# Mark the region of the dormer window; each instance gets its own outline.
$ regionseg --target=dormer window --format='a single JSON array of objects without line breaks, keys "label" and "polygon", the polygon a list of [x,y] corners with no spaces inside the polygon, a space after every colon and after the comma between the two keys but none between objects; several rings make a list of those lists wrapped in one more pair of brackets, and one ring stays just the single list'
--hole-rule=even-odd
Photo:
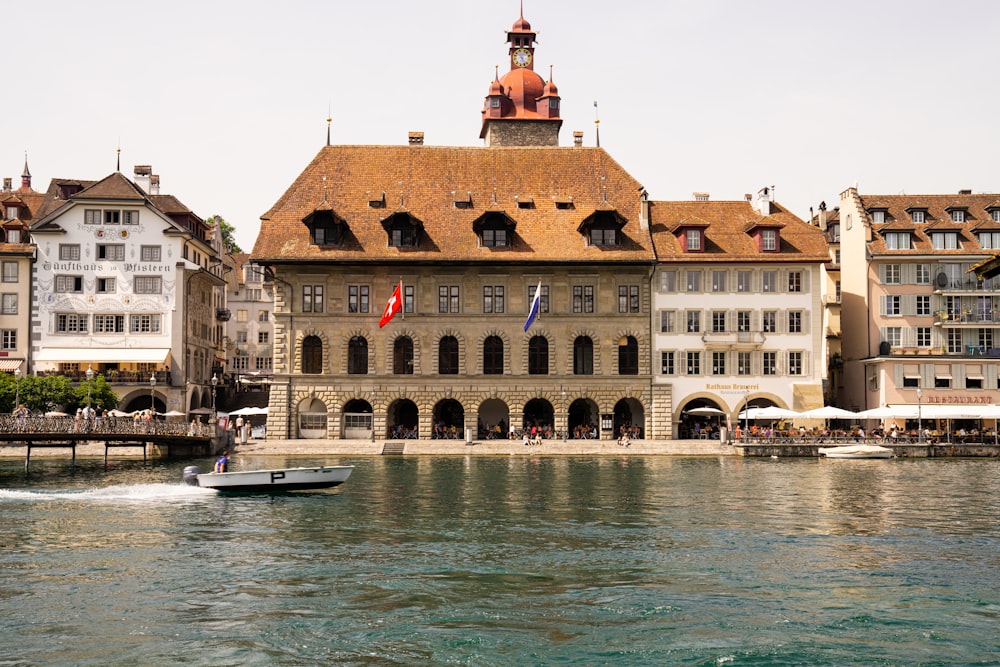
[{"label": "dormer window", "polygon": [[923,224],[926,220],[926,209],[914,209],[910,211],[911,221],[916,224]]},{"label": "dormer window", "polygon": [[777,229],[763,229],[760,236],[761,242],[760,249],[764,252],[774,252],[778,250],[779,246],[779,234]]},{"label": "dormer window", "polygon": [[401,248],[414,248],[419,245],[420,233],[423,227],[422,222],[407,212],[399,211],[382,221],[382,225],[388,235],[388,242],[390,247]]},{"label": "dormer window", "polygon": [[626,221],[614,209],[606,208],[596,211],[585,219],[578,228],[578,232],[584,234],[591,246],[602,248],[610,248],[619,247],[621,243],[621,231]]},{"label": "dormer window", "polygon": [[840,224],[830,224],[827,229],[827,234],[828,242],[833,243],[840,243]]},{"label": "dormer window", "polygon": [[891,232],[883,234],[885,243],[887,249],[892,250],[906,250],[911,248],[911,237],[909,232]]},{"label": "dormer window", "polygon": [[369,194],[368,201],[368,206],[371,208],[385,208],[385,195],[384,191],[379,193],[373,193]]},{"label": "dormer window", "polygon": [[941,250],[946,249],[959,249],[958,234],[954,232],[934,232],[930,234],[933,249]]},{"label": "dormer window", "polygon": [[993,222],[1000,222],[1000,208],[992,208],[990,211],[990,215]]},{"label": "dormer window", "polygon": [[463,193],[453,193],[453,204],[456,209],[468,209],[472,208],[472,204],[471,193],[467,192]]},{"label": "dormer window", "polygon": [[17,219],[18,215],[19,207],[16,205],[7,205],[6,208],[6,220],[12,220]]},{"label": "dormer window", "polygon": [[511,218],[501,211],[491,211],[478,218],[473,224],[473,229],[479,238],[480,247],[493,248],[511,248],[516,224]]},{"label": "dormer window", "polygon": [[519,209],[530,209],[534,207],[534,202],[532,197],[528,196],[516,196],[515,200]]},{"label": "dormer window", "polygon": [[561,210],[568,210],[573,208],[573,201],[572,197],[556,197],[554,201],[556,209]]},{"label": "dormer window", "polygon": [[328,208],[318,208],[303,220],[304,223],[310,231],[311,243],[320,246],[338,246],[342,244],[347,231],[347,226],[345,221],[337,216]]},{"label": "dormer window", "polygon": [[703,247],[703,235],[704,233],[702,229],[689,229],[685,231],[685,252],[700,252]]},{"label": "dormer window", "polygon": [[966,213],[967,213],[965,209],[954,209],[950,211],[951,217],[952,222],[959,223],[964,223],[966,220]]},{"label": "dormer window", "polygon": [[886,210],[872,210],[871,212],[872,220],[873,224],[882,224],[885,222],[885,218]]}]

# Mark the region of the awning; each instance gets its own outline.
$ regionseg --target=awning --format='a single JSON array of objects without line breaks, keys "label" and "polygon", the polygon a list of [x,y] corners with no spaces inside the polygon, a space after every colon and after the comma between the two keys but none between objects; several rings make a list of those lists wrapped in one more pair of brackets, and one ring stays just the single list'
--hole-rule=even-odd
[{"label": "awning", "polygon": [[127,362],[150,363],[164,363],[170,352],[169,348],[56,348],[50,347],[40,350],[34,357],[36,362],[78,362],[101,363]]},{"label": "awning", "polygon": [[4,358],[0,358],[0,372],[12,372],[17,369],[20,368],[23,363],[23,359]]}]

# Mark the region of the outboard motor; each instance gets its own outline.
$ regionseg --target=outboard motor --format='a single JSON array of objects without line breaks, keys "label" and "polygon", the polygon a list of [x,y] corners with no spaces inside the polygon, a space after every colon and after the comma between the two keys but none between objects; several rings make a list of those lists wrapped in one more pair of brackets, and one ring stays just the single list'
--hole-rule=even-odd
[{"label": "outboard motor", "polygon": [[183,482],[188,485],[193,486],[199,486],[198,474],[200,474],[200,470],[198,466],[186,466],[183,471]]}]

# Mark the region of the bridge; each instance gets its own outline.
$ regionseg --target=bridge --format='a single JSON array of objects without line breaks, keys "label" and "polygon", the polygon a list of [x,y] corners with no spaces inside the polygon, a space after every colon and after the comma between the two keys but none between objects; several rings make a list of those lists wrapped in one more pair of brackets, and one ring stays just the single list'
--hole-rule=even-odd
[{"label": "bridge", "polygon": [[106,468],[110,450],[141,447],[144,463],[151,448],[157,448],[168,456],[208,456],[214,453],[217,440],[214,425],[170,423],[158,421],[137,421],[127,418],[110,418],[87,420],[64,417],[47,417],[0,415],[0,457],[5,449],[26,448],[25,471],[29,469],[32,449],[69,449],[75,467],[77,446],[99,443],[104,445],[104,462]]}]

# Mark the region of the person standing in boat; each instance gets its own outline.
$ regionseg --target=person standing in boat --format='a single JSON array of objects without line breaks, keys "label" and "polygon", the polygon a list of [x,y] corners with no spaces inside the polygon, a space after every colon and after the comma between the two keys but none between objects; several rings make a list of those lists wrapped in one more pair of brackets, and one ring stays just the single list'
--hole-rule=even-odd
[{"label": "person standing in boat", "polygon": [[222,455],[216,462],[214,468],[214,473],[223,473],[227,472],[229,459],[229,454],[228,450],[224,450]]}]

